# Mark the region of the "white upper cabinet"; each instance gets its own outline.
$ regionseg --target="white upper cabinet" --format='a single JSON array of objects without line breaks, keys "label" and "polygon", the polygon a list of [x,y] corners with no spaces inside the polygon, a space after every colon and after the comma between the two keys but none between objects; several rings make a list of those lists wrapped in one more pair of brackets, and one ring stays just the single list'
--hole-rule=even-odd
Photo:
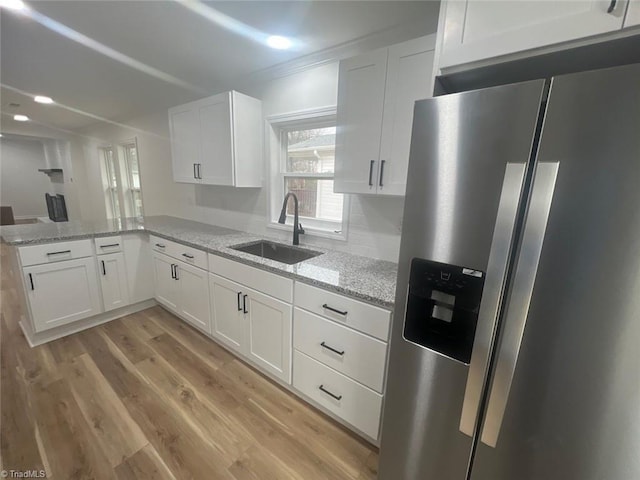
[{"label": "white upper cabinet", "polygon": [[405,190],[414,102],[430,96],[430,77],[432,72],[434,47],[433,37],[422,37],[387,48],[374,51],[341,62],[339,72],[335,176],[334,191],[342,193],[360,193],[404,196]]},{"label": "white upper cabinet", "polygon": [[630,0],[628,8],[625,18],[623,27],[640,26],[640,0]]},{"label": "white upper cabinet", "polygon": [[616,31],[622,29],[628,2],[623,0],[534,1],[528,0],[491,1],[465,0],[467,1],[447,1],[442,4],[441,11],[443,30],[440,34],[442,42],[441,54],[438,67],[442,69],[548,46]]},{"label": "white upper cabinet", "polygon": [[263,166],[262,157],[262,108],[260,100],[232,91],[169,109],[169,120],[174,180],[178,182],[245,187],[261,187]]},{"label": "white upper cabinet", "polygon": [[334,191],[344,193],[375,193],[376,176],[375,167],[378,162],[382,122],[387,60],[388,53],[387,49],[382,49],[340,62],[339,73]]}]

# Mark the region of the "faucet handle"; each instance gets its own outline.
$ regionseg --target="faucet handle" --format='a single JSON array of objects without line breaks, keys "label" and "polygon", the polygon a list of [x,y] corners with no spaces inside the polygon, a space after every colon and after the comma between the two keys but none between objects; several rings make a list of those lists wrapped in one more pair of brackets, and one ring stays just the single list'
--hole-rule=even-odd
[{"label": "faucet handle", "polygon": [[305,234],[305,230],[303,228],[301,223],[299,223],[298,226],[298,232],[301,234]]}]

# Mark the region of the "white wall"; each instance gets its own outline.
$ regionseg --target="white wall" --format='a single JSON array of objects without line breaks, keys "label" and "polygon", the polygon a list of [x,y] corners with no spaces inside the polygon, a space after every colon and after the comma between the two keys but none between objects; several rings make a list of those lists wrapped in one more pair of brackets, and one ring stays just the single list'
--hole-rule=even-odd
[{"label": "white wall", "polygon": [[[145,215],[167,214],[275,237],[288,241],[292,233],[267,228],[268,218],[267,188],[253,189],[182,184],[174,183],[172,179],[171,160],[167,112],[163,111],[130,120],[124,125],[101,124],[82,130],[88,185],[91,196],[91,214],[93,218],[105,218],[106,214],[101,189],[98,148],[101,144],[118,143],[136,137],[138,142]],[[325,239],[306,235],[302,237],[302,243],[336,249],[370,257],[397,261],[400,240],[403,199],[366,196],[352,196],[348,221],[348,237],[346,241]],[[264,117],[336,105],[338,62],[323,65],[245,88],[242,92],[263,100]],[[265,179],[267,161],[265,157]]]},{"label": "white wall", "polygon": [[40,216],[48,216],[45,198],[45,192],[54,193],[49,178],[38,170],[46,167],[44,148],[42,141],[5,137],[0,139],[0,176],[1,180],[0,195],[0,203],[4,206],[12,206],[14,217],[19,218],[34,218]]}]

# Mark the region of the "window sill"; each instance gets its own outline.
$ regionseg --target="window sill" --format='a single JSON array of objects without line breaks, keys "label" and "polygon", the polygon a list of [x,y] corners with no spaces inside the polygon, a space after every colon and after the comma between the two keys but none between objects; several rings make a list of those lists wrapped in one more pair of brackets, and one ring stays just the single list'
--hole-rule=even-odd
[{"label": "window sill", "polygon": [[[309,236],[343,241],[347,241],[347,234],[344,229],[339,233],[334,232],[336,231],[330,230],[320,229],[312,227],[308,227],[303,224],[303,227],[305,231],[304,235]],[[292,224],[282,224],[275,222],[271,222],[267,224],[267,228],[274,230],[286,231],[292,234],[293,226]]]}]

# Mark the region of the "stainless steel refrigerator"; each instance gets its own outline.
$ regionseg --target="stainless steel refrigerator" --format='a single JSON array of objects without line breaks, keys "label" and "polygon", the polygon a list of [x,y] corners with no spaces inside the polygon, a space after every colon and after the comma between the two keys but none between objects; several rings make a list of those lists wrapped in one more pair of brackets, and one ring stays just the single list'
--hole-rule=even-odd
[{"label": "stainless steel refrigerator", "polygon": [[380,455],[380,480],[640,480],[640,64],[437,97],[416,103],[411,148]]}]

